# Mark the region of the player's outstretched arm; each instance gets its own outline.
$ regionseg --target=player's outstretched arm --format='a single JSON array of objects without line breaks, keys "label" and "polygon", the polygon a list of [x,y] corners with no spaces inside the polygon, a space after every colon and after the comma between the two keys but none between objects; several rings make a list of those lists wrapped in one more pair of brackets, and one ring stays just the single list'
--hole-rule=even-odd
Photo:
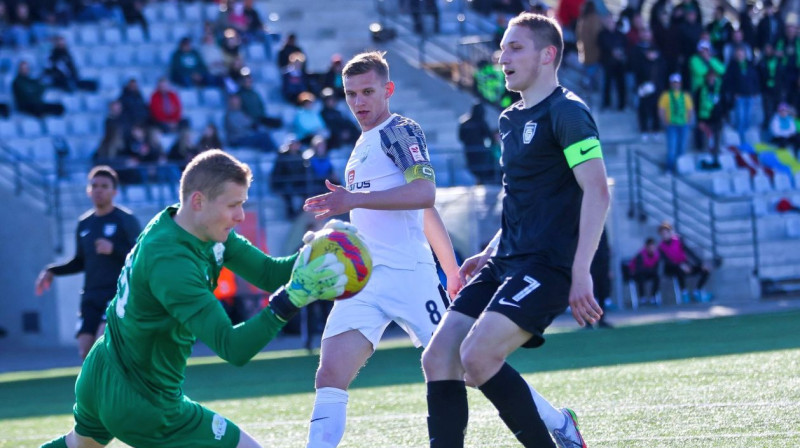
[{"label": "player's outstretched arm", "polygon": [[456,260],[453,246],[448,232],[436,208],[432,207],[424,210],[423,221],[425,235],[439,262],[447,278],[447,291],[451,299],[453,300],[463,285],[459,271],[459,266]]},{"label": "player's outstretched arm", "polygon": [[435,184],[428,179],[416,179],[404,185],[381,191],[349,192],[343,187],[326,180],[326,185],[330,192],[313,197],[306,200],[303,207],[304,211],[314,213],[317,219],[325,219],[345,213],[357,208],[380,210],[405,210],[424,209],[433,207],[435,199]]},{"label": "player's outstretched arm", "polygon": [[602,310],[594,297],[590,267],[602,233],[610,201],[605,168],[602,158],[595,158],[581,163],[573,168],[573,172],[583,192],[581,207],[578,244],[574,258],[572,270],[572,283],[570,291],[569,301],[573,316],[580,326],[596,322],[602,314]]}]

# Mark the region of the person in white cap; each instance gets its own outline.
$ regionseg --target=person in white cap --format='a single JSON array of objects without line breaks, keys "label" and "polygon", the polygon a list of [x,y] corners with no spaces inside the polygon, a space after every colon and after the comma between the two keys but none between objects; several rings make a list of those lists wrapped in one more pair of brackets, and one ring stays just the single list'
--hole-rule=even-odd
[{"label": "person in white cap", "polygon": [[682,90],[682,76],[678,73],[673,73],[669,78],[670,83],[669,88],[662,94],[659,100],[659,116],[662,121],[665,130],[667,143],[666,171],[674,172],[676,160],[685,150],[689,125],[694,119],[694,105],[690,94]]}]

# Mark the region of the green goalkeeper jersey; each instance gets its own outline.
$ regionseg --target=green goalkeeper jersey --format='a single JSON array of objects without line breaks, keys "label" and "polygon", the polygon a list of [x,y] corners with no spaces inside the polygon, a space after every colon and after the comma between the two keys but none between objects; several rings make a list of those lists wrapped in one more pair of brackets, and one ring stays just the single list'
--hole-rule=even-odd
[{"label": "green goalkeeper jersey", "polygon": [[284,325],[267,307],[249,320],[234,327],[213,293],[221,269],[223,265],[252,284],[267,291],[273,291],[288,282],[296,255],[282,258],[271,258],[249,243],[246,239],[232,231],[225,243],[203,242],[180,227],[173,218],[178,208],[169,207],[151,220],[128,255],[118,282],[117,294],[108,307],[105,347],[121,367],[122,371],[137,390],[156,404],[181,398],[186,364],[196,340],[200,339],[222,358],[235,365],[244,365],[273,338]]}]

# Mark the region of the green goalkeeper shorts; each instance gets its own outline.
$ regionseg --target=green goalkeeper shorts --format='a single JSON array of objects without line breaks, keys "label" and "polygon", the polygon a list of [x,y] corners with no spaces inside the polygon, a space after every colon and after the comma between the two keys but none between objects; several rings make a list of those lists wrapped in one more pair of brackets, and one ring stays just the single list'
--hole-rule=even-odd
[{"label": "green goalkeeper shorts", "polygon": [[102,342],[94,345],[83,365],[75,385],[76,401],[74,406],[75,430],[79,435],[90,438],[106,446],[114,437],[133,447],[158,447],[163,448],[208,447],[235,448],[240,438],[240,429],[232,422],[182,395],[173,401],[156,406],[133,387],[114,363]]}]

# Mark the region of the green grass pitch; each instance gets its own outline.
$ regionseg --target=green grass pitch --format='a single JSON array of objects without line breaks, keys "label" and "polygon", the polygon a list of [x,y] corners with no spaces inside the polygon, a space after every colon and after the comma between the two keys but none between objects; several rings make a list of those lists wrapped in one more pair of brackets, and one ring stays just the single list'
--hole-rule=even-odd
[{"label": "green grass pitch", "polygon": [[[568,405],[577,411],[589,447],[726,447],[800,447],[800,312],[790,312],[617,328],[609,331],[567,331],[551,334],[542,349],[520,351],[509,360],[555,406]],[[313,399],[313,378],[318,356],[299,352],[266,352],[242,368],[234,368],[215,358],[193,358],[187,372],[186,393],[240,425],[267,447],[303,448]],[[419,351],[404,343],[390,342],[371,359],[351,389],[347,430],[341,448],[426,447],[425,390],[419,365]],[[71,409],[76,368],[0,375],[0,447],[33,447],[71,428]],[[470,422],[466,444],[470,447],[513,447],[518,445],[480,392],[470,390]],[[125,446],[112,441],[111,447]]]}]

